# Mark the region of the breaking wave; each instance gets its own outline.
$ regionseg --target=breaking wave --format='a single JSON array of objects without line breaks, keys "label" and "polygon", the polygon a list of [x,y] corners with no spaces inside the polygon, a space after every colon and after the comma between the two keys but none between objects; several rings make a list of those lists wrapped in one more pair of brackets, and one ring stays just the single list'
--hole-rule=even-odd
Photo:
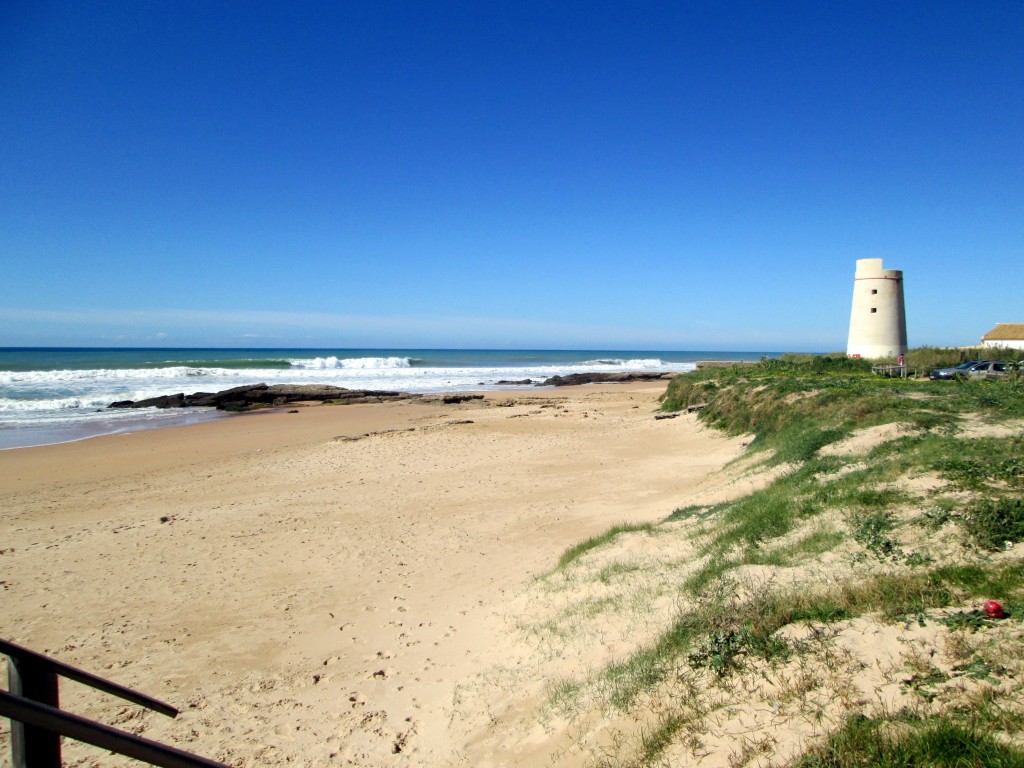
[{"label": "breaking wave", "polygon": [[330,369],[374,369],[407,368],[412,367],[412,358],[404,357],[376,357],[342,358],[333,356],[308,359],[298,359],[289,361],[292,366],[298,368],[323,370]]}]

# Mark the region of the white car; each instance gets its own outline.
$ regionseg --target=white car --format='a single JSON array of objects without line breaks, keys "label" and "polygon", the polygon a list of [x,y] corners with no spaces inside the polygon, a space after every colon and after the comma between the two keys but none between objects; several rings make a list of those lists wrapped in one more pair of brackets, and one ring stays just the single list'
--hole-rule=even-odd
[{"label": "white car", "polygon": [[1002,361],[984,361],[971,368],[967,373],[968,379],[993,379],[1005,377],[1009,371],[1014,367],[1012,365]]}]

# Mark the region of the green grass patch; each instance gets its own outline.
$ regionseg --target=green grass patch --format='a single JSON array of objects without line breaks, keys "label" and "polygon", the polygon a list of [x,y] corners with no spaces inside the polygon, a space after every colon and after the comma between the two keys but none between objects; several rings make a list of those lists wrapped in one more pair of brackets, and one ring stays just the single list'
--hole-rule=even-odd
[{"label": "green grass patch", "polygon": [[931,718],[922,722],[896,727],[886,721],[859,716],[848,718],[843,727],[823,745],[811,751],[795,763],[796,768],[850,768],[875,765],[879,768],[909,768],[913,766],[927,766],[937,768],[1024,768],[1024,751],[996,740],[992,735],[976,725],[947,718]]},{"label": "green grass patch", "polygon": [[597,577],[599,581],[606,585],[612,583],[617,577],[640,570],[640,566],[636,564],[631,564],[616,562],[602,568]]},{"label": "green grass patch", "polygon": [[628,710],[640,695],[650,691],[665,679],[674,667],[676,661],[686,653],[699,629],[690,621],[679,621],[654,643],[642,648],[623,661],[607,666],[602,676],[608,691],[607,701],[615,708],[623,711]]},{"label": "green grass patch", "polygon": [[697,518],[702,519],[708,516],[711,510],[707,506],[695,505],[681,507],[676,509],[667,517],[662,522],[670,522],[688,520]]},{"label": "green grass patch", "polygon": [[636,766],[646,766],[654,764],[673,743],[677,733],[689,723],[690,718],[680,715],[672,715],[659,722],[655,728],[642,732],[640,742],[640,752],[635,762]]},{"label": "green grass patch", "polygon": [[723,557],[720,552],[714,555],[700,568],[688,577],[684,584],[685,589],[693,595],[706,588],[712,581],[725,575],[728,571],[741,566],[750,565],[781,567],[792,567],[829,551],[845,541],[848,536],[832,527],[818,527],[802,537],[790,543],[773,547],[761,541],[754,542],[743,548],[736,557]]},{"label": "green grass patch", "polygon": [[590,551],[609,543],[619,535],[625,533],[634,533],[639,532],[652,533],[655,528],[654,524],[646,523],[642,524],[619,524],[596,536],[592,537],[569,548],[562,554],[555,569],[561,570]]},{"label": "green grass patch", "polygon": [[787,534],[797,518],[805,516],[815,511],[810,504],[801,504],[787,492],[791,483],[778,481],[767,488],[744,497],[726,506],[720,519],[720,532],[714,537],[713,550],[719,552],[725,552],[735,545],[754,547]]},{"label": "green grass patch", "polygon": [[969,534],[979,546],[991,550],[998,550],[1009,544],[1024,541],[1024,499],[1017,497],[1012,498],[982,498],[972,503],[967,510],[965,525]]},{"label": "green grass patch", "polygon": [[934,571],[937,577],[972,596],[1010,599],[1017,596],[1024,597],[1024,561],[1013,560],[995,565],[982,565],[976,564],[938,567]]},{"label": "green grass patch", "polygon": [[713,555],[699,568],[686,579],[683,584],[684,589],[694,595],[707,591],[712,584],[720,580],[726,572],[735,568],[740,564],[738,560],[725,558],[720,555]]},{"label": "green grass patch", "polygon": [[757,365],[704,370],[678,375],[670,383],[662,400],[662,410],[675,411],[700,403],[706,405],[699,418],[730,434],[754,433],[751,449],[771,451],[774,461],[800,461],[813,457],[819,449],[849,434],[853,429],[888,423],[903,423],[922,432],[955,428],[964,413],[975,413],[994,420],[1024,417],[1024,380],[1013,376],[1002,380],[954,382],[892,379],[876,376],[860,362],[815,357],[812,361],[763,361]]},{"label": "green grass patch", "polygon": [[1024,488],[1024,445],[1019,438],[979,438],[970,440],[946,440],[946,451],[932,458],[931,465],[946,479],[961,488],[969,490],[985,490],[994,484],[1002,484],[1015,488]]},{"label": "green grass patch", "polygon": [[688,663],[695,669],[706,668],[718,677],[724,677],[742,667],[741,661],[755,655],[768,661],[788,658],[792,650],[788,643],[772,634],[759,631],[748,624],[737,629],[725,628],[716,630],[702,637],[700,644],[688,655]]},{"label": "green grass patch", "polygon": [[[730,567],[745,564],[785,565],[802,551],[807,554],[826,551],[840,544],[842,534],[834,530],[826,537],[814,538],[782,548],[768,547],[771,542],[790,533],[804,521],[829,510],[847,511],[866,521],[865,526],[878,528],[882,520],[891,520],[890,508],[909,500],[905,492],[893,487],[873,487],[873,483],[889,478],[889,472],[883,463],[843,475],[830,476],[840,465],[835,458],[818,458],[807,462],[768,486],[738,499],[710,508],[708,518],[715,520],[705,552],[713,558],[686,583],[691,592],[703,586],[712,570],[722,573]],[[873,535],[872,543],[880,546],[879,531]]]},{"label": "green grass patch", "polygon": [[888,534],[896,527],[891,514],[887,509],[881,509],[861,514],[853,518],[852,537],[879,560],[899,560],[904,554],[896,541]]},{"label": "green grass patch", "polygon": [[743,565],[763,565],[783,567],[791,567],[810,560],[835,548],[844,542],[848,536],[830,526],[819,526],[793,543],[770,550],[752,549],[745,551],[743,557]]},{"label": "green grass patch", "polygon": [[[797,622],[836,622],[875,612],[890,621],[922,616],[926,611],[952,605],[972,597],[1000,597],[1007,600],[1024,598],[1024,563],[1018,560],[984,570],[976,566],[948,567],[902,573],[883,573],[856,583],[848,582],[815,594],[807,590],[787,590],[755,595],[742,602],[735,599],[735,586],[714,581],[728,567],[712,562],[705,567],[716,575],[703,578],[704,590],[694,599],[695,609],[682,614],[661,637],[624,660],[606,668],[601,676],[608,691],[608,702],[623,710],[664,681],[679,663],[706,668],[722,676],[738,668],[740,659],[759,658],[770,661],[787,658],[787,646],[775,636],[779,629]],[[695,589],[699,581],[695,576],[686,588]]]}]

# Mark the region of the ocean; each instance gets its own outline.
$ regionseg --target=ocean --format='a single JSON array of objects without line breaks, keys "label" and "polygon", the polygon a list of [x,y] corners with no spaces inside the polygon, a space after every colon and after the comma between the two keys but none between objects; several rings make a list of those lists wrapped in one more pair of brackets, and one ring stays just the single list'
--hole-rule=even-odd
[{"label": "ocean", "polygon": [[536,384],[551,376],[585,372],[641,371],[682,372],[693,370],[698,359],[756,360],[769,352],[715,352],[572,350],[312,349],[0,348],[0,449],[49,444],[102,435],[226,417],[213,409],[145,409],[107,410],[109,403],[177,393],[212,392],[247,384],[319,383],[348,388],[433,393],[533,388],[535,384],[511,386],[497,382],[529,379]]}]

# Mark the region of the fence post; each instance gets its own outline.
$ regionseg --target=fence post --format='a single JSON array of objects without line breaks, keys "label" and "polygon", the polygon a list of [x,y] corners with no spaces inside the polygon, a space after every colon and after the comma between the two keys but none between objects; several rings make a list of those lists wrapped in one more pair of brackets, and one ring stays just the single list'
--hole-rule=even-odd
[{"label": "fence post", "polygon": [[[61,768],[61,738],[59,734],[34,726],[26,725],[15,720],[10,720],[12,768]],[[59,708],[58,675],[34,659],[18,658],[8,655],[8,689],[11,694],[21,696],[55,708]]]}]

